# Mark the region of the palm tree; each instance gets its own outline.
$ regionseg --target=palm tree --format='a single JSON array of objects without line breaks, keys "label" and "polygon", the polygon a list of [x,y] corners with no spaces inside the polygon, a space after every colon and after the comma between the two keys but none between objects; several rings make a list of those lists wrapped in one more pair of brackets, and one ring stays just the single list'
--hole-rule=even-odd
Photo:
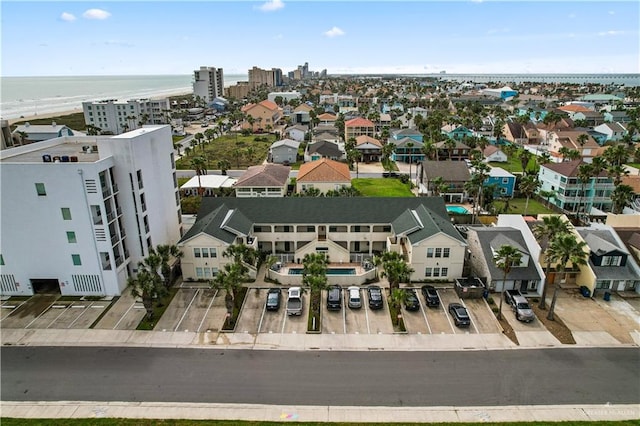
[{"label": "palm tree", "polygon": [[227,175],[227,171],[230,167],[230,162],[227,160],[219,160],[217,163],[217,168],[221,170],[221,174],[223,175]]},{"label": "palm tree", "polygon": [[207,143],[209,143],[214,139],[216,132],[213,128],[209,128],[204,131],[204,136],[206,139]]},{"label": "palm tree", "polygon": [[146,316],[149,321],[153,319],[153,303],[154,299],[161,297],[166,289],[162,284],[162,280],[158,278],[157,274],[142,268],[140,268],[135,278],[132,277],[128,279],[128,284],[131,288],[131,295],[135,298],[141,298],[144,307],[146,311]]},{"label": "palm tree", "polygon": [[203,189],[201,184],[201,180],[200,175],[207,174],[206,165],[207,167],[206,161],[204,157],[199,156],[195,157],[191,160],[191,166],[195,171],[198,177],[198,193],[201,197],[203,193]]},{"label": "palm tree", "polygon": [[453,139],[448,138],[448,139],[444,141],[444,145],[448,155],[449,160],[451,160],[453,152],[456,146],[456,141]]},{"label": "palm tree", "polygon": [[401,315],[401,308],[403,304],[406,300],[408,296],[407,292],[404,290],[399,288],[395,288],[390,290],[389,304],[391,308],[393,308],[398,315],[392,316],[393,325],[398,326],[400,321]]},{"label": "palm tree", "polygon": [[172,268],[169,264],[170,258],[180,259],[183,255],[182,251],[175,245],[158,245],[155,250],[161,259],[161,272],[164,279],[164,285],[168,288],[170,284]]},{"label": "palm tree", "polygon": [[[539,240],[543,252],[545,252],[546,265],[545,270],[545,277],[549,278],[551,267],[551,261],[546,251],[548,249],[550,242],[555,235],[565,234],[569,232],[569,226],[567,222],[563,220],[560,215],[549,215],[543,217],[542,223],[535,225],[533,229],[534,236]],[[539,308],[545,311],[546,307],[546,294],[548,286],[548,281],[543,288]]]},{"label": "palm tree", "polygon": [[[586,189],[586,185],[590,182],[593,175],[593,166],[588,163],[584,163],[579,166],[577,176],[581,184],[581,191],[578,202],[573,211],[580,211],[580,206],[582,202]],[[582,210],[586,215],[586,206],[582,206]]]},{"label": "palm tree", "polygon": [[[303,259],[303,284],[310,288],[310,310],[314,318],[320,314],[321,296],[321,291],[327,287],[327,268],[329,261],[327,257],[321,253],[307,253]],[[316,325],[320,322],[316,321]]]},{"label": "palm tree", "polygon": [[502,305],[506,288],[506,283],[507,277],[514,265],[519,265],[522,258],[522,253],[514,247],[509,245],[502,245],[498,251],[494,255],[494,261],[497,267],[503,271],[502,289],[501,294],[498,315],[498,319],[502,319]]},{"label": "palm tree", "polygon": [[[574,267],[587,264],[588,252],[584,250],[587,246],[584,241],[577,241],[576,236],[569,233],[557,235],[552,240],[547,250],[547,255],[551,261],[557,263],[557,271],[565,273],[564,280],[566,283],[569,273],[567,270],[569,262]],[[554,310],[556,302],[559,285],[555,284],[552,300],[547,317],[548,320],[554,320]]]},{"label": "palm tree", "polygon": [[399,288],[399,284],[404,281],[408,281],[414,271],[414,270],[407,265],[403,256],[397,252],[385,252],[380,259],[384,270],[381,274],[382,277],[386,277],[388,280],[390,285],[390,289]]},{"label": "palm tree", "polygon": [[623,176],[629,176],[629,171],[623,165],[611,164],[606,170],[609,177],[615,182],[613,184],[617,186],[621,184]]},{"label": "palm tree", "polygon": [[611,165],[616,165],[620,166],[627,162],[629,156],[629,152],[627,148],[624,144],[619,144],[609,147],[604,153],[604,158],[608,160]]},{"label": "palm tree", "polygon": [[522,177],[519,185],[519,189],[520,193],[526,196],[526,201],[523,216],[527,215],[528,206],[529,202],[531,196],[535,194],[539,188],[540,188],[541,184],[536,175],[526,175]]},{"label": "palm tree", "polygon": [[244,265],[235,263],[224,264],[223,268],[210,283],[210,287],[217,289],[223,289],[226,291],[225,300],[225,305],[228,313],[232,314],[237,293],[243,281],[247,279],[246,275],[247,269]]},{"label": "palm tree", "polygon": [[635,192],[631,186],[622,184],[616,186],[610,197],[613,203],[612,210],[613,214],[620,214],[623,212],[624,208],[630,205],[635,196]]}]

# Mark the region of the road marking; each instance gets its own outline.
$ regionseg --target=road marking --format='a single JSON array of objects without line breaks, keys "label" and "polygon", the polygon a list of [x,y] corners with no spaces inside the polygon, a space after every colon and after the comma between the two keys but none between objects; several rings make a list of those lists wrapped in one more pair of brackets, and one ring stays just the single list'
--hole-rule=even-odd
[{"label": "road marking", "polygon": [[113,330],[116,330],[120,323],[131,310],[135,305],[138,302],[134,300],[134,301],[132,304],[116,323],[113,328]]},{"label": "road marking", "polygon": [[176,326],[174,330],[174,331],[178,331],[178,329],[182,322],[186,316],[187,313],[200,290],[198,288],[195,293],[184,312],[180,320]]},{"label": "road marking", "polygon": [[370,334],[371,334],[369,321],[368,312],[368,303],[364,303],[364,301],[363,300],[363,304],[365,308],[365,314],[367,326],[367,333]]},{"label": "road marking", "polygon": [[17,307],[14,305],[4,305],[0,307],[0,308],[4,308],[13,309]]},{"label": "road marking", "polygon": [[26,329],[37,320],[46,312],[57,302],[55,301],[51,303],[48,308],[44,310],[35,318],[28,324],[25,326],[25,330]]},{"label": "road marking", "polygon": [[196,332],[200,332],[200,330],[205,320],[212,305],[214,300],[217,295],[218,291],[218,289],[216,289],[212,298],[200,323]]},{"label": "road marking", "polygon": [[341,296],[343,300],[344,309],[342,309],[343,319],[343,334],[345,334],[347,333],[346,328],[346,315],[347,303],[345,303],[345,291],[341,291]]},{"label": "road marking", "polygon": [[470,321],[473,326],[475,330],[476,334],[480,334],[479,333],[474,321],[473,320],[469,310],[464,302],[463,298],[462,300],[461,298],[461,303],[467,310],[468,316],[469,314]]},{"label": "road marking", "polygon": [[286,304],[285,307],[285,313],[282,326],[281,333],[281,334],[285,334],[284,333],[286,322],[288,315],[286,312]]},{"label": "road marking", "polygon": [[[262,313],[259,321],[258,328],[257,332],[260,333],[263,320],[266,310],[266,299],[264,303]],[[268,298],[268,292],[267,294],[267,300]]]},{"label": "road marking", "polygon": [[[67,328],[71,328],[76,321],[86,312],[88,311],[86,309],[82,311],[76,318]],[[92,306],[94,302],[87,306],[90,307]],[[84,305],[83,308],[85,307]]]},{"label": "road marking", "polygon": [[10,311],[8,314],[1,319],[0,320],[1,321],[7,318],[11,313],[20,308],[23,304],[27,302],[28,299],[18,305],[15,309],[15,310]]},{"label": "road marking", "polygon": [[424,305],[421,303],[420,305],[421,311],[425,320],[426,324],[428,328],[429,334],[432,334],[432,331],[429,324],[425,310]]},{"label": "road marking", "polygon": [[87,306],[81,305],[72,305],[71,308],[82,309],[83,309]]},{"label": "road marking", "polygon": [[[60,312],[60,314],[53,320],[52,320],[46,328],[48,329],[49,328],[65,313],[67,309],[65,309]],[[68,305],[67,308],[68,308],[74,305],[72,301],[71,305]]]}]

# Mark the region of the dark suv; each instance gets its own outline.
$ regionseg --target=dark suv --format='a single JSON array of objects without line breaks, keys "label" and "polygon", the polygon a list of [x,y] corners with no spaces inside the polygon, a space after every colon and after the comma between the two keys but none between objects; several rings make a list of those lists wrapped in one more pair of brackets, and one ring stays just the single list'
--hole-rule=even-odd
[{"label": "dark suv", "polygon": [[327,309],[331,310],[340,311],[342,304],[342,287],[336,285],[329,288],[327,292]]},{"label": "dark suv", "polygon": [[368,294],[368,298],[369,308],[373,310],[382,309],[383,307],[383,300],[382,291],[379,286],[370,286],[367,290]]},{"label": "dark suv", "polygon": [[432,307],[438,307],[440,303],[440,299],[436,290],[433,286],[429,285],[425,285],[421,287],[421,291],[425,299],[427,306]]},{"label": "dark suv", "polygon": [[275,311],[279,310],[281,298],[281,290],[278,288],[270,288],[267,295],[266,308],[269,311]]},{"label": "dark suv", "polygon": [[450,303],[448,306],[449,313],[450,313],[454,320],[455,325],[458,327],[470,327],[470,318],[466,309],[464,306],[458,303]]},{"label": "dark suv", "polygon": [[404,298],[405,309],[409,311],[417,311],[421,308],[420,307],[419,301],[417,296],[415,290],[411,289],[404,289],[405,293],[405,300]]}]

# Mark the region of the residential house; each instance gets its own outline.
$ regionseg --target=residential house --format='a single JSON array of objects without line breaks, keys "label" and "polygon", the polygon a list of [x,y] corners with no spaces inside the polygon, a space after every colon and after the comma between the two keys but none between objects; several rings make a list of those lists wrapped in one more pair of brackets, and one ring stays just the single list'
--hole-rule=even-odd
[{"label": "residential house", "polygon": [[589,247],[588,273],[583,272],[579,278],[578,284],[588,287],[593,295],[602,294],[606,291],[633,291],[640,287],[640,268],[622,241],[611,226],[593,222],[589,227],[580,227],[574,228]]},{"label": "residential house", "polygon": [[305,140],[305,137],[309,130],[308,126],[304,125],[297,124],[286,129],[285,132],[290,138],[296,141],[301,142]]},{"label": "residential house", "polygon": [[380,113],[379,118],[379,119],[376,123],[376,132],[380,134],[385,127],[389,128],[391,125],[392,118],[390,114],[386,113]]},{"label": "residential house", "polygon": [[369,120],[364,118],[358,117],[345,122],[345,142],[352,138],[356,138],[357,136],[364,135],[373,137],[375,133],[375,124]]},{"label": "residential house", "polygon": [[455,144],[452,148],[445,141],[436,143],[437,155],[440,160],[445,160],[449,159],[455,161],[461,161],[466,160],[470,158],[471,148],[467,145],[463,143],[458,140],[454,140]]},{"label": "residential house", "polygon": [[360,161],[367,163],[376,162],[380,161],[380,158],[382,154],[382,143],[378,140],[369,136],[362,135],[357,137],[356,138],[356,144],[355,149],[359,151],[360,157]]},{"label": "residential house", "polygon": [[281,109],[273,102],[266,100],[254,104],[252,103],[246,105],[241,108],[241,111],[248,116],[252,117],[254,121],[252,126],[248,119],[245,119],[242,124],[242,129],[250,129],[254,132],[256,132],[260,129],[264,129],[273,128],[280,119],[282,115]]},{"label": "residential house", "polygon": [[620,124],[616,122],[606,122],[599,125],[593,129],[597,131],[606,135],[606,141],[611,141],[616,142],[621,141],[626,134],[627,134],[627,130]]},{"label": "residential house", "polygon": [[339,145],[340,149],[344,149],[344,144],[341,138],[335,133],[324,132],[317,134],[313,134],[311,143],[322,141],[330,142]]},{"label": "residential house", "polygon": [[540,191],[552,191],[555,195],[550,199],[556,206],[568,212],[584,212],[588,215],[593,207],[601,211],[611,211],[612,203],[610,196],[615,188],[612,179],[608,177],[606,171],[601,171],[597,177],[592,177],[583,185],[578,178],[579,166],[584,163],[581,159],[566,162],[542,164],[538,173],[538,178],[541,183]]},{"label": "residential house", "polygon": [[483,152],[484,162],[507,162],[508,158],[506,154],[502,151],[502,149],[495,145],[488,145]]},{"label": "residential house", "polygon": [[249,167],[239,178],[234,186],[237,198],[264,197],[284,197],[287,193],[287,186],[289,182],[289,175],[291,167],[279,164],[268,163]]},{"label": "residential house", "polygon": [[307,124],[311,122],[310,112],[314,109],[305,103],[303,103],[294,108],[290,116],[291,122],[303,124]]},{"label": "residential house", "polygon": [[425,156],[422,151],[423,143],[410,137],[405,137],[396,141],[393,137],[389,139],[387,143],[391,143],[395,145],[394,151],[391,156],[391,161],[401,161],[407,163],[416,163],[424,160]]},{"label": "residential house", "polygon": [[212,102],[207,105],[211,108],[219,112],[225,111],[228,108],[229,102],[226,98],[219,96],[214,98]]},{"label": "residential house", "polygon": [[340,137],[338,128],[333,125],[322,125],[322,124],[317,126],[312,129],[312,132],[314,136],[323,133],[327,133],[332,135],[337,139],[341,138]]},{"label": "residential house", "polygon": [[284,139],[274,142],[269,149],[268,161],[272,163],[277,163],[289,165],[297,162],[297,155],[300,144],[298,140]]},{"label": "residential house", "polygon": [[408,128],[406,129],[394,129],[390,131],[390,142],[396,143],[394,141],[399,141],[405,138],[409,138],[417,142],[423,143],[423,134],[416,129]]},{"label": "residential house", "polygon": [[65,136],[74,136],[74,131],[65,125],[57,125],[54,121],[49,125],[32,125],[27,121],[24,125],[18,125],[12,133],[15,139],[21,139],[20,135],[24,133],[26,134],[24,142],[33,143]]},{"label": "residential house", "polygon": [[548,144],[552,132],[567,130],[572,130],[575,126],[574,122],[567,116],[562,116],[557,122],[546,124],[542,122],[538,122],[536,125],[540,138],[542,144]]},{"label": "residential house", "polygon": [[603,123],[605,121],[603,116],[600,112],[594,111],[579,111],[572,114],[571,113],[571,117],[574,122],[581,121],[585,121],[587,126],[593,127]]},{"label": "residential house", "polygon": [[334,126],[335,122],[337,118],[335,114],[327,113],[326,112],[316,116],[319,120],[319,125],[323,125]]},{"label": "residential house", "polygon": [[[233,260],[220,255],[232,244],[243,244],[277,257],[285,264],[300,263],[307,253],[325,253],[332,263],[328,267],[356,262],[358,267],[375,256],[388,251],[398,252],[403,255],[412,271],[411,281],[430,280],[451,281],[462,276],[467,244],[450,221],[443,200],[438,197],[377,198],[373,197],[295,197],[254,199],[217,197],[204,199],[195,224],[182,238],[178,244],[184,255],[181,261],[183,276],[187,279],[208,279]],[[356,268],[357,274],[348,276],[345,284],[364,284],[365,273]],[[281,283],[300,284],[301,275],[284,274],[277,277]],[[334,276],[335,283],[341,278]]]},{"label": "residential house", "polygon": [[226,175],[212,175],[207,174],[203,175],[197,175],[192,177],[180,187],[180,191],[183,196],[196,196],[200,195],[207,196],[218,196],[221,189],[231,188],[236,184],[237,180]]},{"label": "residential house", "polygon": [[322,159],[302,164],[299,170],[296,182],[297,188],[296,188],[299,193],[311,188],[318,188],[322,194],[330,190],[338,190],[342,188],[351,186],[351,177],[348,164],[324,158]]},{"label": "residential house", "polygon": [[[444,198],[447,203],[461,203],[468,197],[463,185],[471,179],[469,170],[465,162],[457,161],[439,161],[425,160],[418,164],[417,174],[420,187],[420,194],[434,195],[438,194]],[[444,193],[440,193],[438,188],[434,188],[434,180],[441,177],[448,188]]]},{"label": "residential house", "polygon": [[307,145],[304,155],[305,162],[314,161],[325,158],[338,161],[344,159],[346,154],[340,144],[326,140],[319,140]]},{"label": "residential house", "polygon": [[[551,156],[557,160],[555,161],[561,161],[563,157],[560,151],[563,147],[571,150],[575,150],[579,152],[581,157],[587,162],[591,162],[592,158],[600,154],[600,147],[594,138],[585,131],[579,130],[559,130],[550,133],[549,144],[548,150]],[[582,136],[586,137],[586,141],[581,141]]]},{"label": "residential house", "polygon": [[[471,264],[473,275],[485,280],[489,289],[498,292],[514,289],[527,293],[531,292],[537,295],[543,285],[543,275],[536,266],[538,260],[534,257],[529,249],[520,229],[509,227],[469,227],[467,241],[471,255]],[[504,271],[496,265],[495,256],[505,244],[514,248],[522,255],[519,263],[512,266],[505,279]]]},{"label": "residential house", "polygon": [[455,124],[447,124],[441,128],[442,133],[451,139],[460,141],[466,138],[470,138],[474,136],[473,131],[472,131],[464,126]]},{"label": "residential house", "polygon": [[627,111],[621,110],[615,110],[613,111],[607,111],[603,112],[603,117],[605,122],[628,123],[632,121],[632,118],[628,116]]},{"label": "residential house", "polygon": [[528,139],[523,125],[518,122],[513,121],[509,122],[506,122],[503,127],[503,134],[505,139],[514,144],[522,145],[524,144],[528,144]]},{"label": "residential house", "polygon": [[515,187],[516,179],[515,175],[499,167],[491,167],[487,178],[484,183],[485,187],[495,185],[494,197],[513,197]]}]

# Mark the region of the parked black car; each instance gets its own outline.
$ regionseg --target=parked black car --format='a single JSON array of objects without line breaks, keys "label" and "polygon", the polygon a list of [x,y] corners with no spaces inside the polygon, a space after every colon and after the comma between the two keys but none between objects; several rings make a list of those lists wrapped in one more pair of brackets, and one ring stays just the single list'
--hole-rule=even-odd
[{"label": "parked black car", "polygon": [[327,294],[327,310],[333,310],[340,311],[342,304],[342,289],[339,285],[334,285],[328,289]]},{"label": "parked black car", "polygon": [[409,311],[416,311],[420,309],[419,299],[418,298],[414,289],[403,289],[406,293],[404,301],[405,305],[405,309]]},{"label": "parked black car", "polygon": [[432,307],[438,307],[440,303],[440,299],[436,290],[433,286],[429,285],[425,285],[421,287],[421,291],[425,299],[427,306]]},{"label": "parked black car", "polygon": [[281,303],[281,289],[277,288],[270,288],[268,291],[266,305],[266,309],[270,311],[278,311]]},{"label": "parked black car", "polygon": [[470,318],[467,311],[465,307],[458,303],[450,303],[448,306],[448,310],[454,320],[455,325],[458,327],[470,327]]},{"label": "parked black car", "polygon": [[369,308],[373,310],[382,309],[383,307],[383,300],[382,291],[379,286],[370,286],[367,290],[368,294],[368,298]]}]

